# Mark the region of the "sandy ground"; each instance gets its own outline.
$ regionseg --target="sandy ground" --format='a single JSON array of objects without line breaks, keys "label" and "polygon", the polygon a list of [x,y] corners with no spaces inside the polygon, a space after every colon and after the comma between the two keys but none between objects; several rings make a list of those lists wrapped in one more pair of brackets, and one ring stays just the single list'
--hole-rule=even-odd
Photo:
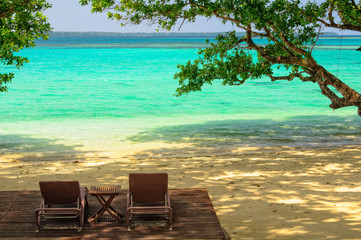
[{"label": "sandy ground", "polygon": [[134,153],[127,156],[113,152],[65,154],[21,154],[1,153],[0,158],[0,187],[4,190],[38,190],[38,181],[48,179],[78,179],[83,185],[120,184],[126,189],[128,185],[127,177],[130,172],[169,172],[169,188],[207,188],[210,195],[221,224],[233,239],[245,239],[249,240],[274,239],[361,239],[361,147],[345,146],[338,148],[310,148],[306,149],[272,148],[232,149],[232,151],[215,152],[210,151],[196,154],[179,155],[163,154],[161,150],[152,152]]}]

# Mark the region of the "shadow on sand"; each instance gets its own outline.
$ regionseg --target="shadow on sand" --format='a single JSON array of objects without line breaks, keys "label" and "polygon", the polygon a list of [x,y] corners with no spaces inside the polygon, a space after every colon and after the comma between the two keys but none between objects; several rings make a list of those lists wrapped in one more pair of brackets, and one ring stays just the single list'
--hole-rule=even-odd
[{"label": "shadow on sand", "polygon": [[281,121],[269,120],[227,120],[213,121],[197,124],[192,124],[161,127],[142,132],[127,138],[128,141],[135,143],[161,142],[169,144],[185,144],[189,147],[175,148],[155,148],[140,152],[135,157],[167,156],[178,155],[188,156],[194,154],[214,154],[229,153],[238,148],[242,147],[247,148],[251,147],[253,151],[259,149],[265,150],[265,147],[277,147],[281,149],[298,148],[339,146],[348,145],[361,145],[361,125],[358,117],[346,118],[341,117],[309,116],[298,116]]},{"label": "shadow on sand", "polygon": [[29,162],[52,161],[65,161],[67,160],[72,161],[76,160],[84,155],[84,152],[77,150],[82,145],[68,145],[57,143],[60,139],[36,138],[24,135],[12,134],[7,135],[0,135],[0,155],[2,159],[6,158],[15,160],[20,161]]},{"label": "shadow on sand", "polygon": [[256,120],[229,120],[211,121],[203,123],[161,127],[142,132],[126,139],[135,142],[142,142],[163,141],[169,143],[180,142],[193,143],[197,146],[220,145],[239,144],[258,145],[278,145],[311,144],[320,145],[330,143],[337,141],[345,141],[349,143],[361,141],[361,120],[355,117],[349,118],[317,116],[299,116],[280,121],[268,119]]}]

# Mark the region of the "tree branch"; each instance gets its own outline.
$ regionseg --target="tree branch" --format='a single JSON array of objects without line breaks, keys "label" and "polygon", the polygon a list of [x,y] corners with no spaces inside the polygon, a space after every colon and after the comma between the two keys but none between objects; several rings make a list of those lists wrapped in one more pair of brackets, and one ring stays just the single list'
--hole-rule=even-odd
[{"label": "tree branch", "polygon": [[[243,81],[239,80],[235,81],[231,83],[228,84],[231,86],[238,86],[244,84],[244,81],[245,83],[246,79],[241,80]],[[247,80],[249,78],[248,76]]]},{"label": "tree branch", "polygon": [[304,56],[308,56],[310,54],[306,51],[304,51],[304,50],[297,47],[288,41],[284,35],[282,31],[278,31],[275,26],[271,26],[271,28],[275,31],[280,33],[280,37],[281,39],[285,44],[285,45],[293,51],[301,54]]},{"label": "tree branch", "polygon": [[345,98],[341,98],[339,97],[333,92],[328,88],[326,84],[318,83],[320,84],[318,84],[321,90],[321,93],[331,100],[331,104],[328,106],[334,110],[337,109],[349,106],[353,106],[355,105]]},{"label": "tree branch", "polygon": [[289,55],[294,56],[293,52],[282,44],[280,42],[277,38],[275,38],[269,29],[270,28],[264,27],[264,29],[266,33],[267,37],[271,38],[275,43],[278,43],[283,47],[281,48],[288,52]]},{"label": "tree branch", "polygon": [[294,80],[294,78],[299,78],[301,81],[306,82],[314,82],[315,84],[316,80],[311,76],[304,76],[301,74],[306,72],[304,70],[303,72],[297,73],[291,73],[290,75],[284,76],[274,76],[270,74],[266,75],[269,77],[270,77],[272,82],[281,80],[285,80],[290,81]]},{"label": "tree branch", "polygon": [[330,22],[330,24],[334,24],[333,25],[335,24],[333,14],[334,7],[334,3],[332,0],[330,6],[328,13],[328,18]]},{"label": "tree branch", "polygon": [[316,39],[313,44],[311,49],[310,50],[310,54],[311,54],[318,40],[321,33],[321,25],[319,28],[319,31],[318,31]]}]

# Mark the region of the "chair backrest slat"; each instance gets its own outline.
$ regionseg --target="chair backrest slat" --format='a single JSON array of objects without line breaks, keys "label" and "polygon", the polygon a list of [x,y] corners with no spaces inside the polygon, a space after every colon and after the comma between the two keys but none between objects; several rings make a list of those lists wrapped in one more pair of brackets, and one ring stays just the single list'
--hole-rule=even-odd
[{"label": "chair backrest slat", "polygon": [[165,195],[168,190],[168,173],[131,173],[129,176],[129,190],[132,195],[134,203],[148,203],[165,202]]},{"label": "chair backrest slat", "polygon": [[78,200],[80,196],[80,185],[78,181],[72,180],[70,181],[40,181],[39,183],[41,194],[45,200],[45,204],[67,204],[76,203]]}]

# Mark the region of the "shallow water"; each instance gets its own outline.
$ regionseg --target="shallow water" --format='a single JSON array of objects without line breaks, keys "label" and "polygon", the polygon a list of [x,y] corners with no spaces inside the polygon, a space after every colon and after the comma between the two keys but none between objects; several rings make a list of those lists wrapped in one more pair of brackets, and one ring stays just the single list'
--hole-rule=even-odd
[{"label": "shallow water", "polygon": [[[177,65],[197,57],[198,47],[204,46],[204,39],[69,39],[62,38],[40,43],[36,48],[24,50],[22,54],[29,57],[31,62],[18,71],[7,93],[0,94],[0,151],[4,153],[95,151],[126,151],[137,145],[142,149],[146,143],[151,148],[157,148],[154,143],[174,144],[182,143],[195,147],[254,146],[324,146],[361,143],[361,120],[356,114],[356,108],[347,108],[334,111],[328,107],[329,103],[315,84],[297,81],[289,82],[271,82],[267,79],[251,80],[242,86],[224,87],[217,83],[211,86],[206,86],[202,91],[178,98],[174,96],[177,83],[173,78]],[[361,38],[342,38],[343,47],[339,48],[340,38],[321,39],[313,54],[327,69],[357,90],[361,90],[361,53],[354,50],[361,45]]]}]

